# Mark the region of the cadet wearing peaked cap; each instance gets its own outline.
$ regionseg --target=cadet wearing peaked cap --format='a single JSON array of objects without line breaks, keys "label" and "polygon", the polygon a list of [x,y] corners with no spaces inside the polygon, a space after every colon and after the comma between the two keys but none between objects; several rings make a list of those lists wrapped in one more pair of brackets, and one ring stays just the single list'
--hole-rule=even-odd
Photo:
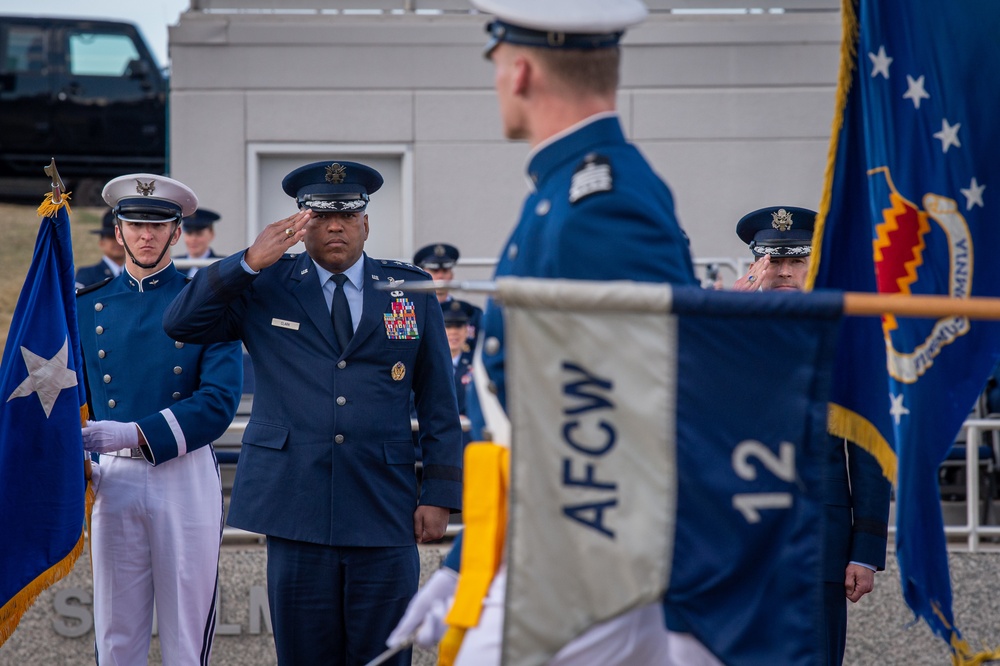
[{"label": "cadet wearing peaked cap", "polygon": [[[199,207],[194,213],[183,218],[181,225],[185,244],[187,248],[187,253],[175,257],[175,259],[209,259],[220,258],[224,256],[216,253],[210,246],[214,238],[214,224],[221,219],[220,215],[214,211]],[[192,279],[199,269],[199,266],[192,266],[186,270],[186,275]]]},{"label": "cadet wearing peaked cap", "polygon": [[[471,0],[476,8],[494,15],[486,27],[490,39],[484,51],[495,67],[494,85],[505,137],[527,141],[532,150],[526,169],[532,187],[521,207],[521,217],[505,244],[496,267],[495,276],[635,281],[697,285],[687,237],[677,223],[671,191],[624,134],[616,108],[621,38],[625,30],[648,15],[640,0]],[[447,634],[439,646],[439,655],[454,656],[456,666],[486,666],[499,664],[506,584],[507,567],[480,557],[461,558],[461,540],[476,538],[472,553],[505,553],[502,539],[476,537],[470,523],[448,556],[445,567],[425,584],[389,640],[397,645],[418,628],[422,637],[444,630],[437,610],[455,593]],[[658,600],[627,611],[575,638],[547,664],[649,663],[712,663],[710,653],[704,661],[670,658],[663,608]],[[500,410],[506,408],[504,313],[501,304],[489,300],[483,319],[482,361],[490,383],[471,393],[468,418],[481,427],[480,398]],[[490,502],[485,495],[470,498],[464,516],[499,516],[503,502]],[[467,474],[469,478],[502,478],[502,469],[483,468]],[[484,598],[479,581],[491,580]],[[490,451],[493,460],[503,459],[504,452]],[[462,567],[456,587],[454,571]]]},{"label": "cadet wearing peaked cap", "polygon": [[[228,524],[268,536],[268,597],[278,664],[351,664],[368,662],[384,651],[384,642],[418,585],[419,567],[417,544],[443,537],[451,511],[461,507],[462,434],[442,310],[434,294],[378,287],[427,279],[427,273],[402,261],[372,259],[363,251],[369,228],[368,199],[384,182],[376,170],[355,162],[329,160],[298,167],[284,178],[282,188],[301,208],[297,213],[266,226],[248,249],[201,269],[163,317],[166,329],[183,341],[242,340],[254,363],[255,397],[240,456],[228,518]],[[411,394],[416,408],[423,473],[418,489],[410,411]],[[386,664],[408,665],[411,653],[403,651]],[[286,251],[301,239],[307,252],[294,256]],[[300,590],[317,590],[306,599]]]},{"label": "cadet wearing peaked cap", "polygon": [[420,248],[414,255],[413,260],[413,264],[428,271],[442,269],[452,269],[458,261],[460,254],[458,248],[453,245],[442,243],[433,243]]},{"label": "cadet wearing peaked cap", "polygon": [[737,223],[737,234],[749,247],[755,258],[747,273],[736,280],[732,289],[739,291],[803,290],[805,286],[808,271],[816,213],[809,209],[790,206],[773,206],[759,209],[745,215]]},{"label": "cadet wearing peaked cap", "polygon": [[184,232],[188,232],[212,227],[214,223],[222,218],[219,214],[211,210],[204,208],[198,208],[193,214],[186,216],[182,219],[182,228]]},{"label": "cadet wearing peaked cap", "polygon": [[[454,278],[453,269],[460,256],[459,248],[446,243],[433,243],[420,248],[415,254],[413,260],[414,264],[430,273],[432,278],[437,281],[450,281]],[[455,304],[466,312],[469,318],[466,344],[464,354],[466,360],[470,362],[474,353],[483,314],[483,310],[471,303],[451,297],[448,289],[441,289],[436,291],[438,299],[443,307],[448,304]]]},{"label": "cadet wearing peaked cap", "polygon": [[208,663],[212,649],[223,495],[211,443],[229,427],[239,403],[242,378],[242,355],[238,343],[187,345],[168,337],[161,325],[164,310],[186,284],[166,253],[180,236],[179,220],[198,206],[194,191],[178,181],[152,174],[132,174],[111,180],[104,189],[104,199],[113,209],[118,238],[129,251],[120,276],[78,291],[77,310],[92,419],[83,430],[84,449],[98,455],[91,537],[94,584],[94,626],[98,663],[143,663],[147,661],[155,607],[164,663],[181,664]]},{"label": "cadet wearing peaked cap", "polygon": [[103,255],[102,260],[94,265],[79,268],[75,278],[76,289],[114,277],[120,274],[125,257],[124,249],[117,241],[115,234],[116,223],[113,211],[109,210],[103,215],[101,227],[90,231],[90,233],[99,235],[98,243]]}]

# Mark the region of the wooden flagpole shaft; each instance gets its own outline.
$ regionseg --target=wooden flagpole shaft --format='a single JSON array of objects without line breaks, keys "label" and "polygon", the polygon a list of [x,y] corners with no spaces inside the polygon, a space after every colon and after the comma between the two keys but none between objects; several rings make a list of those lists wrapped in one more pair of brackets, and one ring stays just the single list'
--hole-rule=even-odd
[{"label": "wooden flagpole shaft", "polygon": [[1000,320],[1000,298],[977,297],[973,298],[956,298],[944,296],[882,294],[851,292],[844,292],[844,314],[850,316],[876,316],[887,314],[898,316],[933,318],[942,318],[952,316],[965,317],[973,319]]}]

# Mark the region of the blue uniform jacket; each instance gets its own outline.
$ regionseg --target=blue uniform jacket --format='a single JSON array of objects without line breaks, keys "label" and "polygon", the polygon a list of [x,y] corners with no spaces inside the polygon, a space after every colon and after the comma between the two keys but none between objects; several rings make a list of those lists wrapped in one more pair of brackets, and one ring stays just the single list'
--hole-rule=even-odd
[{"label": "blue uniform jacket", "polygon": [[[494,275],[591,280],[627,280],[692,285],[696,284],[688,239],[675,218],[672,194],[635,146],[626,141],[616,114],[601,114],[595,119],[539,149],[528,162],[528,175],[535,188],[526,198],[519,221],[502,252]],[[489,300],[483,318],[485,367],[505,407],[503,324],[502,310]]]},{"label": "blue uniform jacket", "polygon": [[883,475],[880,466],[873,456],[853,443],[844,444],[844,440],[830,436],[830,454],[825,468],[827,477],[824,489],[825,508],[827,521],[823,554],[823,578],[826,583],[844,583],[846,566],[852,561],[873,566],[880,570],[885,568],[887,541],[887,528],[890,493],[890,484]]},{"label": "blue uniform jacket", "polygon": [[[525,200],[520,219],[501,254],[494,277],[515,276],[593,280],[627,280],[688,285],[699,284],[694,274],[688,239],[676,220],[671,192],[634,145],[627,142],[616,114],[602,114],[539,148],[528,163],[528,175],[535,188]],[[504,363],[503,311],[496,302],[489,300],[483,318],[483,362],[502,405],[506,406]],[[473,424],[473,440],[479,439],[483,423],[474,388],[468,397],[469,417]],[[461,542],[458,538],[444,565],[459,569]]]},{"label": "blue uniform jacket", "polygon": [[177,342],[164,332],[161,323],[164,310],[185,285],[185,278],[171,265],[140,281],[124,271],[116,278],[96,288],[82,290],[77,297],[78,317],[92,419],[137,423],[148,443],[147,458],[155,466],[209,444],[223,434],[232,421],[239,403],[242,380],[242,353],[238,343],[202,345]]},{"label": "blue uniform jacket", "polygon": [[113,271],[103,259],[99,263],[78,269],[75,279],[76,286],[80,288],[97,283],[101,282],[108,278],[114,277]]},{"label": "blue uniform jacket", "polygon": [[[287,255],[255,276],[242,269],[240,252],[201,270],[163,316],[165,329],[180,340],[206,342],[242,339],[251,357],[255,374],[255,393],[250,421],[244,435],[228,519],[229,525],[269,535],[332,546],[401,546],[414,544],[412,515],[418,503],[409,403],[412,389],[419,421],[424,468],[419,503],[456,509],[461,507],[461,467],[462,445],[452,369],[441,310],[434,294],[377,291],[375,284],[427,278],[425,273],[405,263],[365,258],[362,316],[351,342],[341,355],[337,355],[333,328],[313,261],[307,254]],[[414,308],[417,335],[410,338],[390,333],[386,315],[406,304]]]}]

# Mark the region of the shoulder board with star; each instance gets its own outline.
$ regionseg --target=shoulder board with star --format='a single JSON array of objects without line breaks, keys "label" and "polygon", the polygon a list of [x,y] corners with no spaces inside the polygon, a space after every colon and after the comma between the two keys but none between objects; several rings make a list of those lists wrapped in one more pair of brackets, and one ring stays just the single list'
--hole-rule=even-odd
[{"label": "shoulder board with star", "polygon": [[103,281],[88,285],[77,290],[76,293],[77,297],[90,293],[105,286],[115,278],[111,277],[106,277]]},{"label": "shoulder board with star", "polygon": [[392,260],[383,259],[378,260],[381,265],[387,269],[402,269],[403,271],[415,273],[425,278],[429,278],[430,274],[413,264],[398,260]]},{"label": "shoulder board with star", "polygon": [[573,173],[571,180],[569,192],[569,201],[572,205],[587,197],[600,192],[613,191],[613,178],[610,161],[607,157],[595,153],[591,153],[584,157]]}]

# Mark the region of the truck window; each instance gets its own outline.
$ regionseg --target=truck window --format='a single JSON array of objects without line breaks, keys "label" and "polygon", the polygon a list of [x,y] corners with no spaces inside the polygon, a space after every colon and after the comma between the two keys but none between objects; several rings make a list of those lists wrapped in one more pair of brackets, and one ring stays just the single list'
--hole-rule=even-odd
[{"label": "truck window", "polygon": [[118,34],[84,33],[70,34],[69,40],[70,62],[70,74],[81,76],[123,76],[131,63],[139,58],[139,54],[130,37]]},{"label": "truck window", "polygon": [[13,73],[41,72],[47,65],[48,57],[45,42],[45,35],[42,29],[30,27],[13,26],[8,30],[6,49],[4,56],[4,70]]}]

